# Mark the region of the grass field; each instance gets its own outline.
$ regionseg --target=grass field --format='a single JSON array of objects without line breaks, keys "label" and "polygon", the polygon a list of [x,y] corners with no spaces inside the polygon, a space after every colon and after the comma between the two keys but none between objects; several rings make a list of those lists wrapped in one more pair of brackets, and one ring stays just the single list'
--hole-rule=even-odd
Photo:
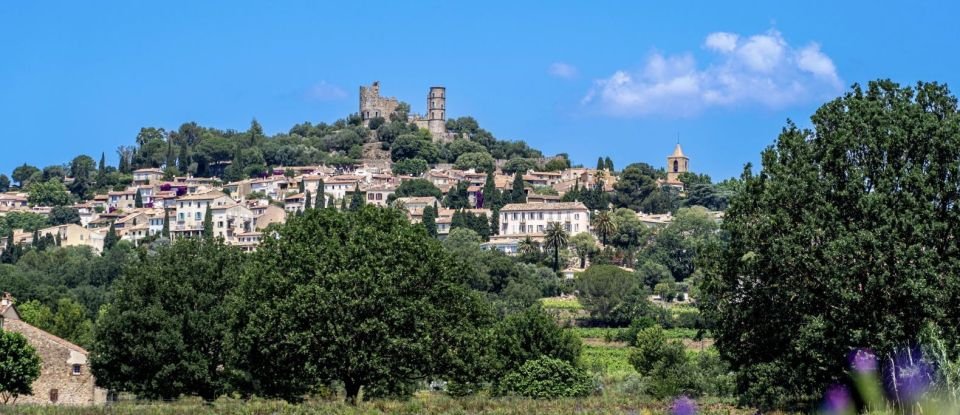
[{"label": "grass field", "polygon": [[[596,338],[601,339],[616,338],[618,333],[628,330],[627,328],[613,328],[591,327],[575,327],[566,329],[575,332],[581,339],[588,338]],[[685,328],[673,328],[664,330],[666,337],[672,339],[691,339],[696,338],[697,330]],[[709,337],[709,333],[705,333],[705,337]]]},{"label": "grass field", "polygon": [[[299,404],[289,404],[284,402],[259,400],[245,401],[222,399],[208,405],[193,399],[170,403],[121,403],[108,406],[88,407],[21,406],[11,407],[0,406],[0,413],[12,413],[28,415],[121,415],[134,414],[161,415],[184,414],[190,415],[225,414],[251,415],[300,414],[367,415],[394,414],[408,415],[419,414],[480,414],[484,415],[543,414],[643,414],[658,415],[667,413],[669,402],[658,402],[623,394],[596,396],[580,399],[566,399],[542,401],[528,399],[496,398],[481,396],[455,398],[433,393],[424,393],[407,402],[389,401],[366,402],[355,407],[339,402],[322,401]],[[739,409],[718,401],[700,402],[701,415],[719,414],[744,415],[754,413],[747,409]]]},{"label": "grass field", "polygon": [[584,344],[581,354],[581,364],[588,370],[606,377],[617,379],[623,378],[624,376],[637,373],[630,363],[628,359],[631,349],[620,345],[614,346],[591,343]]},{"label": "grass field", "polygon": [[540,300],[544,308],[548,309],[571,310],[581,310],[584,308],[579,301],[575,298],[548,297]]}]

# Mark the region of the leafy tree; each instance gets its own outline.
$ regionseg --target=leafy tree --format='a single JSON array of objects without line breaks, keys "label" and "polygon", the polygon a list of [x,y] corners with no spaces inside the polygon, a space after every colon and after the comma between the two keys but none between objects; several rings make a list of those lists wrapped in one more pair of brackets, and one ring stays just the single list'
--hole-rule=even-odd
[{"label": "leafy tree", "polygon": [[560,251],[566,248],[569,241],[569,234],[559,222],[551,222],[547,224],[544,237],[544,246],[554,252],[554,260],[553,267],[555,272],[559,271],[560,261]]},{"label": "leafy tree", "polygon": [[617,230],[616,226],[613,221],[611,215],[606,211],[600,211],[595,214],[593,219],[592,224],[596,233],[600,238],[603,245],[606,245],[609,237],[613,235]]},{"label": "leafy tree", "polygon": [[49,215],[49,224],[52,225],[77,224],[81,223],[79,212],[76,208],[61,206],[57,206],[52,209]]},{"label": "leafy tree", "polygon": [[510,195],[510,203],[526,203],[526,198],[525,185],[524,181],[522,177],[522,173],[518,172],[515,175],[512,185],[512,189]]},{"label": "leafy tree", "polygon": [[540,306],[532,306],[522,312],[508,316],[495,326],[490,344],[492,349],[494,360],[490,366],[494,380],[501,379],[504,375],[519,369],[526,362],[544,357],[562,360],[575,366],[579,365],[579,358],[582,345],[579,338],[571,332],[563,330]]},{"label": "leafy tree", "polygon": [[22,212],[12,211],[3,216],[0,216],[0,235],[5,235],[15,229],[23,229],[24,231],[31,232],[49,226],[48,218],[43,215],[31,212]]},{"label": "leafy tree", "polygon": [[463,170],[474,169],[478,172],[489,172],[494,170],[494,160],[490,154],[485,151],[473,152],[464,153],[456,159],[455,168]]},{"label": "leafy tree", "polygon": [[565,361],[546,357],[542,357],[537,359],[528,361],[515,371],[506,375],[499,384],[496,392],[500,395],[514,395],[537,399],[549,399],[583,397],[587,396],[594,391],[594,383],[589,374]]},{"label": "leafy tree", "polygon": [[433,237],[437,237],[436,211],[433,206],[428,206],[423,209],[422,225],[426,228],[428,234]]},{"label": "leafy tree", "polygon": [[37,173],[41,171],[36,167],[28,164],[24,164],[14,169],[12,175],[13,180],[17,182],[19,187],[23,190],[29,183],[28,181]]},{"label": "leafy tree", "polygon": [[615,247],[626,256],[625,260],[626,266],[632,266],[633,258],[637,250],[646,245],[651,236],[651,230],[638,219],[635,212],[624,208],[620,208],[613,212],[611,219],[616,230],[610,240],[611,245]]},{"label": "leafy tree", "polygon": [[86,198],[92,189],[94,184],[97,179],[95,161],[89,156],[85,155],[81,155],[74,158],[70,164],[70,175],[74,178],[70,186],[70,191],[74,194],[81,198]]},{"label": "leafy tree", "polygon": [[41,361],[34,348],[30,346],[25,337],[18,333],[0,330],[0,398],[3,404],[14,403],[19,395],[29,395],[33,393],[32,388],[33,383],[40,376]]},{"label": "leafy tree", "polygon": [[526,173],[530,170],[534,170],[538,167],[534,160],[522,158],[514,158],[509,160],[503,165],[502,169],[503,173],[508,174],[513,174],[520,173],[521,175]]},{"label": "leafy tree", "polygon": [[398,186],[394,193],[394,197],[436,197],[438,200],[443,197],[442,193],[431,181],[424,179],[405,180]]},{"label": "leafy tree", "polygon": [[213,231],[213,227],[212,210],[211,205],[207,204],[202,225],[203,226],[202,237],[205,239],[212,239],[214,234]]},{"label": "leafy tree", "polygon": [[392,173],[399,175],[405,175],[420,176],[430,169],[426,161],[420,158],[411,158],[409,159],[403,159],[392,164]]},{"label": "leafy tree", "polygon": [[643,211],[644,203],[658,188],[657,184],[654,177],[632,164],[622,171],[617,182],[614,186],[614,193],[611,201],[615,207],[627,208],[636,211]]},{"label": "leafy tree", "polygon": [[652,290],[656,285],[662,281],[674,280],[669,268],[664,265],[648,259],[635,271],[635,275],[644,286],[648,287]]},{"label": "leafy tree", "polygon": [[569,244],[572,247],[580,261],[580,268],[585,268],[586,260],[597,251],[596,240],[589,232],[580,232],[570,238]]},{"label": "leafy tree", "polygon": [[470,201],[468,193],[469,185],[468,181],[459,181],[456,185],[451,187],[448,192],[443,201],[444,206],[449,209],[461,209],[470,208]]},{"label": "leafy tree", "polygon": [[224,297],[235,287],[245,257],[239,250],[212,239],[188,239],[159,248],[154,255],[147,255],[137,267],[128,267],[117,284],[113,300],[98,320],[91,362],[98,384],[114,390],[130,392],[147,399],[169,399],[187,395],[197,395],[210,401],[226,391],[227,376],[223,342],[228,330],[228,316],[224,306]]},{"label": "leafy tree", "polygon": [[[376,385],[377,390],[392,390],[413,381],[456,372],[457,362],[471,359],[465,352],[475,347],[478,322],[485,308],[478,298],[464,288],[441,245],[419,226],[411,225],[399,210],[365,207],[348,214],[327,210],[313,210],[289,220],[285,225],[275,229],[278,238],[266,238],[250,262],[234,299],[233,332],[229,339],[234,351],[233,365],[249,378],[244,388],[258,395],[297,399],[318,385],[339,380],[344,386],[348,401],[355,402],[362,388]],[[260,304],[257,313],[249,313],[249,304]]]},{"label": "leafy tree", "polygon": [[638,289],[638,281],[631,273],[616,266],[608,265],[593,265],[577,276],[577,288],[579,292],[579,300],[590,313],[591,317],[599,321],[609,321],[613,310]]},{"label": "leafy tree", "polygon": [[6,192],[10,189],[11,183],[10,178],[4,174],[0,174],[0,193]]},{"label": "leafy tree", "polygon": [[871,82],[865,89],[855,85],[851,91],[819,108],[811,119],[814,130],[801,129],[789,122],[773,145],[762,153],[763,166],[758,175],[744,168],[742,189],[731,202],[722,225],[730,240],[719,251],[701,287],[702,309],[713,325],[721,356],[733,366],[741,399],[763,408],[811,408],[828,385],[846,379],[847,353],[858,348],[869,348],[880,356],[890,355],[900,346],[916,342],[923,328],[934,324],[942,330],[944,341],[954,346],[958,343],[960,311],[955,305],[960,298],[960,259],[954,253],[960,249],[960,218],[955,211],[960,177],[946,172],[957,171],[960,158],[957,101],[943,84],[921,82],[911,89],[887,80]]},{"label": "leafy tree", "polygon": [[672,276],[681,281],[685,279],[695,271],[695,261],[701,251],[719,242],[718,225],[716,221],[705,208],[697,206],[696,207],[679,209],[672,222],[658,233],[657,237],[652,239],[652,243],[645,249],[646,256],[668,267]]},{"label": "leafy tree", "polygon": [[70,195],[67,189],[61,181],[54,180],[43,182],[35,182],[30,184],[27,190],[29,203],[34,206],[64,206],[72,203]]},{"label": "leafy tree", "polygon": [[563,154],[559,157],[553,158],[544,165],[544,171],[561,171],[570,168],[571,163],[569,159],[566,154]]}]

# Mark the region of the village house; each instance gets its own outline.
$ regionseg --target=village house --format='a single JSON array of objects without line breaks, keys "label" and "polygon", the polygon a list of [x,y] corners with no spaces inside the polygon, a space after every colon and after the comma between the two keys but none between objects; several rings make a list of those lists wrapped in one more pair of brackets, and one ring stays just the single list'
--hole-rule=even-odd
[{"label": "village house", "polygon": [[121,191],[112,191],[108,193],[108,206],[110,210],[127,210],[135,208],[135,201],[137,190],[134,188]]},{"label": "village house", "polygon": [[249,208],[254,216],[255,218],[255,229],[262,230],[271,224],[276,223],[285,223],[287,215],[287,213],[283,208],[270,204],[263,205],[259,205]]},{"label": "village house", "polygon": [[24,322],[17,311],[13,297],[5,292],[0,300],[0,330],[22,334],[36,351],[41,360],[40,376],[32,384],[33,394],[18,397],[14,404],[90,405],[105,403],[107,394],[105,390],[96,386],[95,379],[91,372],[88,359],[89,353],[83,348]]},{"label": "village house", "polygon": [[589,231],[589,211],[582,202],[562,202],[560,203],[537,203],[507,204],[500,211],[500,235],[505,236],[542,238],[549,223],[558,222],[570,235]]},{"label": "village house", "polygon": [[28,207],[28,202],[27,195],[22,193],[0,193],[0,208],[11,208]]},{"label": "village house", "polygon": [[214,208],[237,204],[230,197],[219,191],[209,191],[209,192],[184,196],[177,200],[175,220],[170,226],[171,238],[174,239],[181,237],[201,236],[203,232],[203,224],[207,206]]},{"label": "village house", "polygon": [[390,184],[373,184],[365,188],[361,187],[361,190],[366,193],[366,203],[369,204],[380,207],[386,207],[389,196],[394,194],[397,186]]},{"label": "village house", "polygon": [[103,249],[103,243],[105,234],[92,230],[76,224],[66,224],[40,229],[37,233],[42,236],[51,235],[55,238],[59,236],[60,246],[64,247],[75,246],[88,246],[96,253],[101,253]]},{"label": "village house", "polygon": [[133,171],[133,183],[136,185],[147,185],[154,182],[158,182],[162,180],[164,175],[163,170],[156,168],[145,168]]}]

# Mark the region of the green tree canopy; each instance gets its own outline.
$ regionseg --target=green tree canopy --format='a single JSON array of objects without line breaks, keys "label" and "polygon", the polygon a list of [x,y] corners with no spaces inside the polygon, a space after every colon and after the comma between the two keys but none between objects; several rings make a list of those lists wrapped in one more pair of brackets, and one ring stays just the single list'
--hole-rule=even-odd
[{"label": "green tree canopy", "polygon": [[224,298],[236,285],[245,258],[239,250],[212,239],[186,238],[158,250],[155,255],[149,255],[136,267],[128,267],[116,286],[113,301],[98,320],[91,362],[98,384],[115,390],[130,392],[144,398],[176,398],[182,395],[197,395],[211,401],[225,391],[226,380],[223,340],[226,336],[227,316],[224,307]]},{"label": "green tree canopy", "polygon": [[599,321],[608,321],[614,309],[619,305],[629,296],[635,293],[639,286],[637,279],[630,272],[613,265],[594,265],[578,275],[576,282],[579,293],[578,299],[590,313],[591,317]]},{"label": "green tree canopy", "polygon": [[[475,346],[476,321],[485,309],[479,298],[469,292],[450,265],[450,259],[437,241],[429,236],[422,227],[411,225],[400,211],[367,206],[355,212],[342,213],[328,210],[311,210],[276,229],[278,238],[267,238],[253,256],[234,301],[232,346],[235,367],[244,371],[251,381],[245,386],[258,395],[296,399],[319,385],[335,381],[344,383],[348,400],[355,401],[362,387],[380,390],[396,390],[409,382],[451,373],[466,356],[462,353]],[[250,313],[249,304],[258,304],[257,313]]]},{"label": "green tree canopy", "polygon": [[0,402],[6,404],[14,402],[19,395],[31,395],[33,382],[40,376],[41,361],[34,348],[28,344],[27,339],[21,334],[8,331],[0,330]]},{"label": "green tree canopy", "polygon": [[801,129],[789,122],[774,145],[763,151],[760,174],[744,169],[743,189],[735,196],[722,224],[730,239],[716,257],[714,272],[708,272],[702,287],[704,311],[712,321],[719,351],[735,368],[741,400],[763,408],[811,408],[829,385],[846,380],[847,355],[856,348],[867,347],[882,356],[917,340],[921,330],[931,325],[938,326],[947,345],[958,345],[960,286],[960,192],[960,120],[956,99],[943,84],[920,82],[913,89],[888,81],[873,81],[865,88],[855,85],[851,91],[819,108],[812,118],[813,130]]}]

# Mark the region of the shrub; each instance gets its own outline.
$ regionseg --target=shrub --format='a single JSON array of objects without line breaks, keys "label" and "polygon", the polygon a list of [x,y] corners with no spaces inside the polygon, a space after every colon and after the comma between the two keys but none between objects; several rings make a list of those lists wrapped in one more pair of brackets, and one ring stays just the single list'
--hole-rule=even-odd
[{"label": "shrub", "polygon": [[584,371],[577,368],[565,361],[546,357],[526,362],[517,370],[509,373],[502,379],[496,392],[500,395],[514,395],[539,399],[548,399],[570,397],[583,397],[588,395],[595,389],[591,377]]}]

